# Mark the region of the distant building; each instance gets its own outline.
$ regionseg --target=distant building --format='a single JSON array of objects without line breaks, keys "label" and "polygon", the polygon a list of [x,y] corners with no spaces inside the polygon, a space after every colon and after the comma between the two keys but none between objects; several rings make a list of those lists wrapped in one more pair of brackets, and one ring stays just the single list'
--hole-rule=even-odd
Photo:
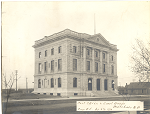
[{"label": "distant building", "polygon": [[39,40],[37,40],[33,46],[35,49],[35,63],[34,86],[34,93],[39,94],[43,94],[63,96],[71,96],[76,95],[89,96],[96,95],[94,96],[103,95],[110,95],[114,94],[117,87],[117,78],[118,80],[117,73],[117,50],[118,52],[117,46],[110,43],[100,34],[91,35],[83,33],[79,33],[72,31],[66,28],[65,30],[43,38]]},{"label": "distant building", "polygon": [[118,87],[119,94],[123,94],[138,95],[150,95],[150,82],[134,82],[130,83],[131,84],[124,86],[126,87]]},{"label": "distant building", "polygon": [[126,90],[128,94],[139,95],[150,95],[150,82],[133,82],[131,83],[124,88],[128,88]]}]

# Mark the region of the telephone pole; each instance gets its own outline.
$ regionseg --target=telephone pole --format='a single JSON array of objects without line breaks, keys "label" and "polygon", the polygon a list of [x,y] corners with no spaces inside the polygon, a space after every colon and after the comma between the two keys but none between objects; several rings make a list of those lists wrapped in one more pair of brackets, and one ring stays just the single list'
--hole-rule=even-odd
[{"label": "telephone pole", "polygon": [[27,77],[26,79],[26,90],[28,94],[28,86]]},{"label": "telephone pole", "polygon": [[18,71],[16,69],[16,92],[17,90],[17,73]]}]

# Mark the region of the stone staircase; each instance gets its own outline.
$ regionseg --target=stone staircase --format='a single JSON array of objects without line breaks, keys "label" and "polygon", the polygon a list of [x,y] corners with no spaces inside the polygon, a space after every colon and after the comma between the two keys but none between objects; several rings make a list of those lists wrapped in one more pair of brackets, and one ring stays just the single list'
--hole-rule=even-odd
[{"label": "stone staircase", "polygon": [[95,97],[103,97],[106,96],[104,97],[113,96],[117,96],[119,94],[115,91],[92,91],[92,95]]}]

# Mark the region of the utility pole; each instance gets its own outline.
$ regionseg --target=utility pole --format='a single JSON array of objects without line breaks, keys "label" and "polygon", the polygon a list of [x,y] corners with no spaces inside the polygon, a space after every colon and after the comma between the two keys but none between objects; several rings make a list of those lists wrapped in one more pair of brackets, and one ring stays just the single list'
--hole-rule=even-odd
[{"label": "utility pole", "polygon": [[16,92],[17,90],[17,73],[18,71],[16,69]]},{"label": "utility pole", "polygon": [[26,79],[26,90],[28,94],[28,86],[27,77]]},{"label": "utility pole", "polygon": [[95,13],[94,15],[94,36],[96,33],[96,26],[95,17]]}]

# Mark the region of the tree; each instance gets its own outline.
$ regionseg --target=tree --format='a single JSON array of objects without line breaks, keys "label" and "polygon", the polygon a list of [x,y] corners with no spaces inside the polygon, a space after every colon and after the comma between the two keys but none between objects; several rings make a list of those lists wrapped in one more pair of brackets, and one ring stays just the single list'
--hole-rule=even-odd
[{"label": "tree", "polygon": [[4,112],[4,114],[6,114],[8,105],[9,98],[12,91],[12,88],[15,80],[13,72],[11,76],[10,74],[9,80],[6,76],[6,75],[3,74],[3,83],[2,81],[4,88],[5,86],[5,96],[7,97],[4,98],[5,102],[4,103],[4,108],[3,106],[4,110],[3,108]]},{"label": "tree", "polygon": [[150,42],[149,42],[146,44],[142,43],[144,42],[138,39],[136,39],[136,45],[133,45],[132,48],[133,52],[131,56],[131,67],[130,65],[131,71],[137,76],[135,77],[139,78],[139,81],[149,81],[150,77]]}]

